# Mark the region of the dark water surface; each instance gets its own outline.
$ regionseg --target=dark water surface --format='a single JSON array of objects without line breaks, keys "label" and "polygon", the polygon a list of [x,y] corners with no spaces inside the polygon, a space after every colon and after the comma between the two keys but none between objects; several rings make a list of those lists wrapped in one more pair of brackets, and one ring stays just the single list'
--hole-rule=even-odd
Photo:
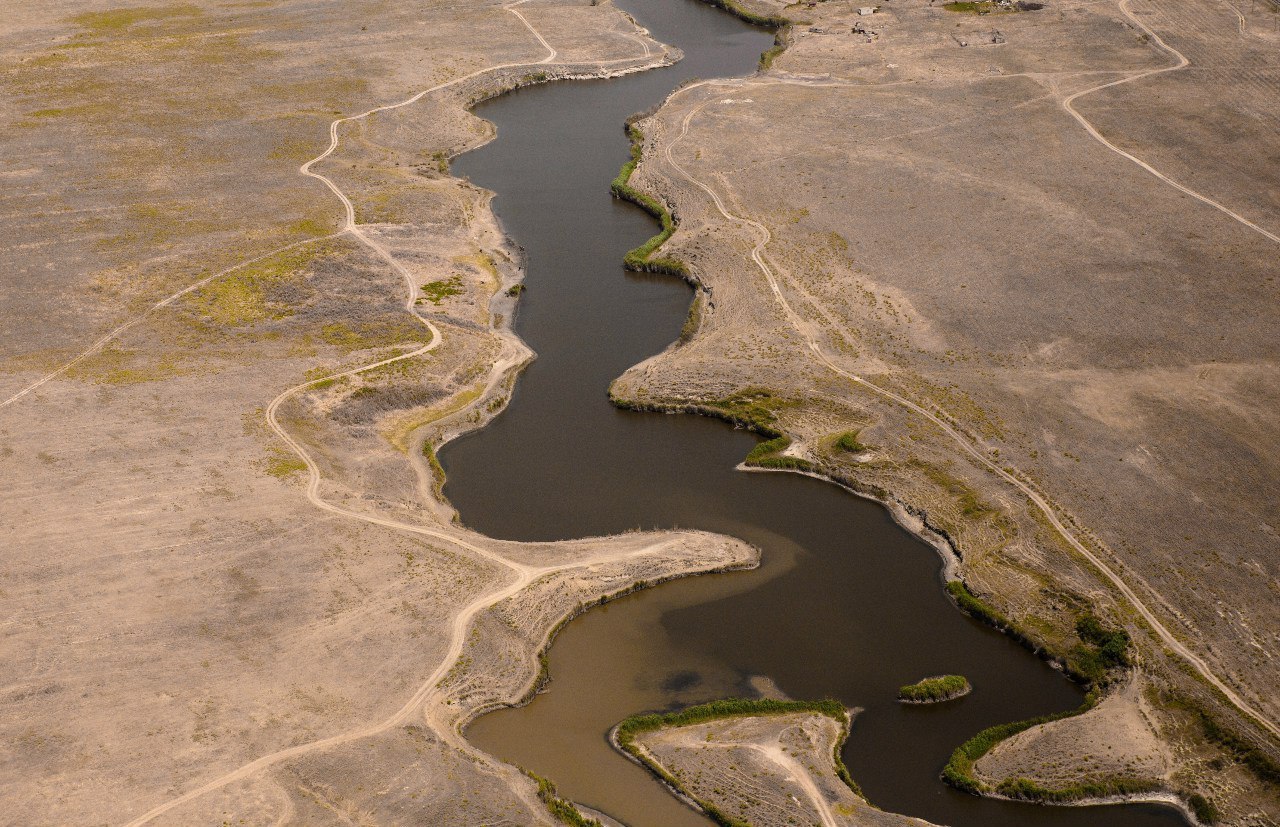
[{"label": "dark water surface", "polygon": [[[694,0],[618,0],[661,40],[684,49],[686,59],[674,67],[605,81],[556,83],[503,96],[476,110],[499,125],[499,140],[458,159],[453,169],[499,194],[494,205],[509,234],[528,250],[528,276],[515,329],[540,355],[520,380],[510,408],[491,425],[444,448],[440,458],[449,476],[446,492],[468,525],[491,536],[527,540],[573,538],[634,528],[693,527],[731,534],[760,546],[765,558],[760,570],[677,581],[596,609],[570,624],[551,649],[549,690],[527,707],[488,714],[467,732],[477,746],[556,781],[565,795],[638,827],[703,826],[710,822],[679,803],[643,770],[610,750],[605,733],[627,714],[749,693],[748,679],[764,674],[794,698],[834,697],[863,709],[843,754],[852,774],[877,806],[960,827],[1031,825],[1129,827],[1183,824],[1174,810],[1151,806],[1066,809],[998,802],[962,795],[940,783],[937,776],[953,747],[986,726],[1078,706],[1081,691],[1018,645],[960,614],[943,595],[936,553],[895,525],[881,508],[822,482],[794,475],[734,472],[756,438],[714,420],[617,411],[606,400],[609,380],[677,338],[690,300],[690,288],[673,279],[624,273],[623,253],[655,232],[655,223],[635,207],[611,199],[607,185],[627,156],[623,119],[658,102],[684,79],[749,74],[772,37]],[[975,687],[971,696],[939,707],[903,707],[894,702],[897,686],[939,673],[964,673]]]}]

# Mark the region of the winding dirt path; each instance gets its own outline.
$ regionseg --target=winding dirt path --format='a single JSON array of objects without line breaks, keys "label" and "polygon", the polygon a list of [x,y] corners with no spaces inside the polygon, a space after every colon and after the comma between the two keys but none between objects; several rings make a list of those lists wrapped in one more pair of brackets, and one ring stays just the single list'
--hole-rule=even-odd
[{"label": "winding dirt path", "polygon": [[[1121,79],[1079,91],[1065,98],[1061,103],[1062,108],[1084,128],[1090,136],[1113,152],[1137,165],[1164,183],[1197,200],[1223,213],[1236,221],[1276,243],[1280,243],[1280,235],[1260,226],[1221,203],[1169,177],[1138,157],[1120,148],[1106,138],[1071,105],[1081,97],[1106,89],[1162,74],[1180,70],[1190,65],[1189,59],[1182,53],[1168,44],[1155,32],[1132,13],[1128,7],[1129,0],[1119,0],[1119,9],[1133,24],[1139,28],[1162,50],[1175,59],[1173,65],[1134,74]],[[1232,7],[1239,19],[1240,33],[1244,34],[1244,18]]]},{"label": "winding dirt path", "polygon": [[793,757],[785,752],[780,743],[766,745],[762,744],[747,744],[748,747],[758,752],[774,764],[802,790],[820,817],[823,827],[841,827],[826,798],[813,780],[808,771]]},{"label": "winding dirt path", "polygon": [[[382,248],[365,235],[356,222],[354,206],[349,197],[329,178],[312,170],[313,166],[328,158],[339,146],[339,130],[342,124],[363,119],[375,114],[408,106],[428,95],[482,75],[512,68],[544,65],[556,60],[558,53],[517,8],[529,0],[516,0],[503,8],[517,17],[547,51],[547,55],[540,60],[505,63],[477,70],[423,90],[400,102],[373,108],[359,114],[336,119],[329,126],[330,143],[321,154],[303,163],[298,169],[301,174],[321,181],[342,204],[345,215],[343,227],[339,232],[320,237],[302,240],[279,247],[203,278],[157,302],[142,313],[109,331],[72,359],[0,402],[0,408],[8,407],[69,370],[148,318],[151,314],[168,306],[184,296],[242,268],[295,248],[351,234],[408,278],[407,273]],[[591,64],[596,65],[631,61],[652,55],[651,46],[642,42],[643,56]],[[410,285],[410,296],[407,309],[417,317],[412,306],[412,285]],[[418,317],[425,324],[434,331],[430,324]]]},{"label": "winding dirt path", "polygon": [[[817,360],[833,372],[880,397],[926,419],[938,427],[981,467],[991,472],[1024,495],[1043,515],[1072,548],[1097,569],[1130,603],[1166,647],[1190,664],[1198,675],[1220,692],[1231,704],[1279,739],[1280,726],[1246,701],[1212,671],[1208,664],[1172,633],[1131,587],[1110,565],[1089,549],[1059,517],[1044,495],[1018,476],[1016,469],[1007,470],[994,462],[948,421],[961,422],[944,411],[936,413],[904,396],[866,380],[836,363],[808,331],[810,326],[796,313],[782,291],[778,276],[765,260],[764,251],[773,236],[764,224],[730,211],[719,194],[708,184],[696,178],[675,160],[672,150],[687,137],[691,121],[713,101],[707,101],[690,110],[683,119],[679,135],[664,147],[663,158],[681,177],[710,197],[719,213],[729,222],[747,228],[757,239],[750,256],[766,279],[775,298],[795,332],[802,337]],[[1083,95],[1124,83],[1183,68],[1190,62],[1129,12],[1126,0],[1119,0],[1120,10],[1162,48],[1179,59],[1176,65],[1144,72],[1074,94],[1063,101],[1064,108],[1097,140],[1108,148],[1135,163],[1167,184],[1226,214],[1246,226],[1280,244],[1280,237],[1256,225],[1219,203],[1172,180],[1145,162],[1111,144],[1069,104]],[[695,88],[725,82],[710,80],[683,87],[668,99]]]},{"label": "winding dirt path", "polygon": [[[358,374],[428,353],[442,342],[441,332],[415,309],[416,286],[409,270],[357,224],[353,202],[331,179],[312,168],[333,154],[340,144],[340,125],[413,104],[431,93],[487,73],[510,68],[544,65],[556,60],[558,52],[516,7],[528,0],[516,0],[504,8],[519,18],[548,53],[540,61],[507,63],[482,69],[424,90],[399,103],[372,108],[360,114],[336,119],[329,126],[330,143],[323,153],[299,166],[299,173],[320,180],[342,203],[345,213],[343,230],[326,238],[349,235],[364,244],[404,279],[407,294],[405,309],[431,333],[428,343],[407,353],[305,382],[283,391],[266,408],[266,419],[273,432],[305,463],[308,475],[305,497],[315,507],[335,515],[446,542],[507,569],[513,577],[505,586],[482,594],[460,609],[450,621],[448,650],[435,669],[420,684],[417,690],[393,715],[378,723],[264,755],[200,786],[159,805],[129,822],[127,827],[139,827],[180,806],[276,764],[309,753],[381,734],[416,717],[461,655],[471,623],[479,613],[513,596],[543,575],[658,554],[678,542],[668,537],[634,550],[596,553],[567,564],[537,567],[519,563],[464,539],[459,531],[448,531],[352,511],[327,501],[320,495],[321,471],[309,452],[279,421],[279,409],[294,396],[321,383]],[[218,277],[282,251],[321,239],[312,239],[287,246],[242,263],[196,283],[158,303],[151,310],[110,332],[78,357],[4,402],[1,407],[19,399],[62,373],[159,309]],[[501,375],[532,353],[525,344],[513,335],[507,337],[508,351],[491,372],[490,388],[503,379]],[[653,55],[650,46],[644,42],[644,58]],[[634,61],[629,58],[590,65]]]},{"label": "winding dirt path", "polygon": [[193,283],[157,302],[134,318],[126,321],[102,336],[84,351],[46,375],[1,402],[0,408],[8,407],[98,352],[108,344],[148,318],[152,314],[170,305],[182,297],[242,268],[259,262],[286,251],[305,245],[333,239],[346,234],[345,230],[318,238],[306,239],[280,247],[236,264]]}]

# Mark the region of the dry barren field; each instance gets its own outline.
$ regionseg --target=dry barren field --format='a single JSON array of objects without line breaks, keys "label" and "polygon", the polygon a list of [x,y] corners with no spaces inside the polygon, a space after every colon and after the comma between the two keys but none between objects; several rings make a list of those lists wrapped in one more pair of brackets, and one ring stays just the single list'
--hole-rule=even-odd
[{"label": "dry barren field", "polygon": [[4,236],[0,257],[0,532],[0,707],[5,824],[553,823],[545,788],[464,744],[459,728],[479,711],[526,697],[539,680],[538,652],[557,623],[598,598],[669,577],[756,564],[757,551],[735,540],[687,531],[532,545],[492,541],[458,529],[437,499],[433,448],[450,435],[479,425],[504,404],[514,373],[531,355],[507,328],[520,271],[479,190],[447,174],[449,156],[490,138],[491,126],[466,113],[467,104],[524,82],[643,69],[672,59],[612,6],[556,1],[531,3],[237,2],[120,7],[90,2],[35,4],[8,10],[0,30]]},{"label": "dry barren field", "polygon": [[[1280,818],[1280,663],[1280,536],[1280,368],[1280,162],[1274,136],[1280,112],[1280,14],[1274,4],[1198,0],[951,4],[887,0],[867,15],[845,0],[792,4],[753,0],[745,10],[790,21],[766,70],[748,80],[693,83],[672,95],[657,113],[638,122],[645,157],[631,183],[669,203],[680,228],[658,255],[682,260],[702,287],[693,311],[696,336],[627,372],[612,388],[616,399],[644,408],[702,408],[785,435],[762,464],[816,471],[908,511],[948,540],[958,556],[966,604],[1100,685],[1115,679],[1086,649],[1099,636],[1078,624],[1091,614],[1132,636],[1133,650],[1110,664],[1132,663],[1155,750],[1133,763],[1132,784],[1216,809],[1224,823],[1271,823]],[[1103,715],[1102,708],[1055,726],[1053,775],[1020,770],[994,759],[977,768],[986,788],[1021,777],[1044,789],[1104,790],[1107,777],[1081,748],[1073,781],[1061,731]]]}]

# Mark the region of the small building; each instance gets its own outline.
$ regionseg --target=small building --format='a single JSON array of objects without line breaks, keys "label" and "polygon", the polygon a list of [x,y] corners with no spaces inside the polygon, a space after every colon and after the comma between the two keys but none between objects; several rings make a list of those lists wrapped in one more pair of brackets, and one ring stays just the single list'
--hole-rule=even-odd
[{"label": "small building", "polygon": [[857,9],[857,14],[861,16],[865,16],[873,14],[876,10],[875,7],[861,7]]}]

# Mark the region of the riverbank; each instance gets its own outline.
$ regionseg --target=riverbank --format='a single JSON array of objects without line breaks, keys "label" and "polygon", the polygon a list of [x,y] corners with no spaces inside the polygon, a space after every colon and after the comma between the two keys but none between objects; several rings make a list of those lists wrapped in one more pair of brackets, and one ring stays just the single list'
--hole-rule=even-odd
[{"label": "riverbank", "polygon": [[[1107,595],[1095,609],[1133,634],[1157,680],[1178,688],[1161,707],[1162,732],[1197,755],[1175,773],[1177,785],[1220,798],[1269,801],[1269,783],[1237,750],[1220,748],[1197,721],[1198,708],[1228,719],[1238,741],[1272,754],[1261,719],[1235,710],[1263,710],[1267,700],[1233,683],[1226,693],[1203,676],[1207,661],[1180,642],[1200,621],[1154,614],[1160,605],[1197,605],[1205,625],[1226,632],[1179,576],[1180,559],[1152,545],[1128,510],[1130,493],[1152,491],[1133,445],[1162,444],[1155,463],[1186,481],[1185,447],[1127,417],[1111,420],[1081,398],[1113,398],[1098,331],[1090,331],[1079,353],[1022,351],[1004,336],[1008,319],[1052,342],[1035,294],[1011,302],[991,299],[1010,288],[992,283],[990,266],[1012,273],[1035,261],[1036,283],[1052,290],[1051,261],[1019,248],[1021,238],[972,221],[944,247],[966,253],[924,257],[911,239],[930,238],[968,211],[947,208],[923,194],[944,187],[952,206],[978,198],[986,212],[1007,209],[928,170],[969,170],[975,162],[950,151],[957,146],[1002,144],[962,130],[950,140],[883,135],[883,124],[856,114],[873,107],[909,124],[931,112],[944,122],[953,108],[996,112],[1035,96],[1009,64],[990,77],[974,76],[965,60],[979,53],[946,44],[920,60],[920,39],[957,21],[942,9],[886,8],[863,20],[831,5],[805,11],[815,19],[776,60],[772,74],[682,91],[640,125],[647,140],[632,186],[671,206],[682,222],[659,255],[683,259],[716,300],[701,307],[697,336],[633,368],[615,385],[614,394],[646,405],[655,398],[694,408],[746,388],[764,388],[786,403],[772,426],[865,487],[893,492],[962,550],[966,588],[1035,647],[1065,660],[1079,643],[1074,627],[1081,612]],[[1031,13],[1001,21],[1017,30],[997,55],[1036,53],[1078,71],[1081,42],[1109,44],[1088,59],[1133,67],[1162,65],[1161,49],[1104,36],[1127,11],[1095,9],[1096,17],[1044,27]],[[1031,107],[1025,130],[1071,144],[1077,158],[1060,178],[1073,181],[1074,170],[1108,162],[1078,126]],[[1143,494],[1151,525],[1175,521],[1207,548],[1224,548],[1220,536]],[[1026,175],[1020,164],[984,156],[981,179],[1011,199]],[[1125,196],[1081,181],[1058,206],[1095,214]],[[853,427],[878,448],[870,462],[824,452],[829,438]],[[1240,502],[1214,487],[1187,482],[1232,537],[1240,531],[1229,518]],[[841,166],[857,198],[827,191],[811,172],[815,159]],[[1203,761],[1221,761],[1232,770],[1226,790],[1199,770]],[[1241,266],[1255,273],[1262,252],[1257,241],[1242,241]],[[741,147],[748,144],[776,163],[743,166]],[[849,214],[871,214],[876,229],[840,223]],[[1143,246],[1141,226],[1125,233],[1124,251]],[[1236,670],[1250,645],[1247,633],[1231,648]],[[820,120],[822,127],[794,129],[798,110]],[[883,144],[914,160],[902,163],[876,153]],[[1264,629],[1260,596],[1246,610]],[[1126,170],[1107,180],[1143,188]],[[727,278],[746,266],[764,278]],[[1059,251],[1065,263],[1076,245],[1063,241]],[[1050,303],[1055,311],[1074,300],[1065,295]],[[1222,576],[1242,585],[1241,574],[1224,570]],[[1077,231],[1046,219],[1057,233]],[[888,50],[895,62],[869,59]],[[815,145],[841,147],[824,155]]]}]

